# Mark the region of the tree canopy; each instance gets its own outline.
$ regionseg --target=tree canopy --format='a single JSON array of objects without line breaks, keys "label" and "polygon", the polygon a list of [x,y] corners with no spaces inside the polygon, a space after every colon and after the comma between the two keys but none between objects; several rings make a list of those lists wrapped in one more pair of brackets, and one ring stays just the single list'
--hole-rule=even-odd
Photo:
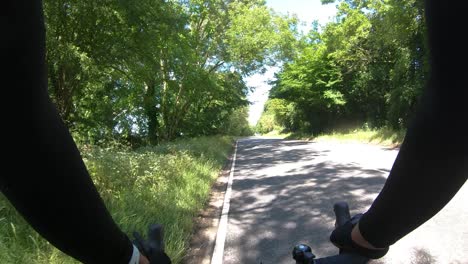
[{"label": "tree canopy", "polygon": [[264,1],[254,0],[142,0],[137,3],[128,0],[80,1],[61,0],[54,1],[44,0],[47,35],[47,61],[50,93],[62,117],[78,138],[90,143],[113,138],[154,144],[182,136],[199,136],[226,132],[230,122],[239,122],[239,117],[245,117],[249,89],[242,78],[260,71],[291,54],[285,48],[295,41],[297,19],[281,16],[268,9]]},{"label": "tree canopy", "polygon": [[[270,102],[280,103],[283,107],[273,107],[268,102],[263,115],[273,115],[275,124],[288,131],[301,131],[317,133],[330,129],[353,126],[364,123],[374,127],[388,126],[397,129],[405,128],[415,108],[416,103],[427,78],[428,71],[424,8],[424,3],[420,0],[395,1],[391,0],[352,0],[337,2],[338,12],[334,21],[322,27],[317,26],[300,40],[301,44],[297,45],[296,55],[291,61],[287,62],[277,75],[270,93]],[[330,3],[336,1],[322,1],[322,3]]]},{"label": "tree canopy", "polygon": [[293,16],[283,16],[268,8],[264,0],[142,0],[137,3],[127,0],[105,0],[101,1],[81,0],[45,0],[47,60],[50,93],[62,117],[78,139],[93,143],[114,138],[136,144],[154,144],[184,136],[194,136],[247,131],[245,121],[249,90],[243,78],[264,71],[269,66],[276,65],[282,67],[276,76],[264,114],[259,123],[260,130],[267,131],[275,128],[316,133],[332,128],[366,123],[372,126],[406,127],[428,74],[424,8],[423,0],[367,0],[321,1],[325,4],[336,3],[338,11],[334,21],[325,25],[314,24],[311,31],[304,35],[298,32],[299,20]]}]

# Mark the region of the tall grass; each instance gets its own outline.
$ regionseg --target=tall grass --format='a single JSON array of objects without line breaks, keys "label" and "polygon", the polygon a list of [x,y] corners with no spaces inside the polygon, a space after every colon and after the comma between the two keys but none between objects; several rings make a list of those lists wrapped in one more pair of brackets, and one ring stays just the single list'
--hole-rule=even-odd
[{"label": "tall grass", "polygon": [[328,141],[351,142],[356,142],[376,144],[387,146],[397,146],[401,144],[404,138],[406,131],[402,130],[397,131],[384,127],[385,128],[373,129],[358,129],[350,131],[340,132],[333,132],[325,134],[322,134],[314,138],[314,140],[319,141]]},{"label": "tall grass", "polygon": [[295,133],[279,134],[282,138],[289,139],[296,139],[307,140],[322,141],[349,142],[354,142],[376,144],[385,146],[396,147],[402,143],[405,136],[406,130],[395,130],[385,127],[375,129],[365,128],[366,127],[357,129],[342,131],[332,131],[327,133],[323,133],[318,135],[314,135],[306,133],[296,132]]},{"label": "tall grass", "polygon": [[[93,147],[82,148],[82,154],[92,178],[114,219],[122,229],[130,235],[134,230],[146,234],[148,225],[152,223],[159,223],[163,225],[167,252],[175,263],[179,263],[184,256],[193,227],[193,219],[206,203],[209,195],[211,185],[222,167],[232,147],[233,138],[228,137],[206,137],[197,139],[183,140],[154,147],[142,148],[134,151],[111,148],[106,149]],[[65,255],[56,249],[36,233],[29,226],[4,198],[0,196],[0,263],[77,263],[72,258]]]}]

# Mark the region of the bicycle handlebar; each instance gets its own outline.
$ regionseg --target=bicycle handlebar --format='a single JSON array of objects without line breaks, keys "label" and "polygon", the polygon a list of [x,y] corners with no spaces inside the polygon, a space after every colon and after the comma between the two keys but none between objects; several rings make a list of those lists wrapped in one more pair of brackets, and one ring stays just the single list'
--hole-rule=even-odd
[{"label": "bicycle handlebar", "polygon": [[[363,256],[355,254],[351,252],[343,252],[340,248],[339,254],[334,256],[324,257],[326,258],[315,259],[315,256],[309,246],[301,244],[294,247],[293,252],[293,257],[296,261],[296,264],[363,264],[368,263],[369,259]],[[334,209],[336,220],[335,224],[335,228],[341,226],[347,222],[351,218],[348,205],[346,202],[338,202],[334,204]]]},{"label": "bicycle handlebar", "polygon": [[[343,252],[341,249],[338,255],[317,259],[316,259],[309,246],[302,244],[294,247],[293,253],[293,257],[296,261],[297,264],[363,264],[368,263],[369,259],[360,255],[354,254],[351,252]],[[133,232],[136,239],[134,242],[137,247],[141,250],[144,255],[148,256],[165,256],[166,260],[164,263],[171,263],[170,259],[165,255],[164,251],[163,230],[162,226],[157,224],[149,226],[148,237],[148,241],[144,240],[138,232]],[[351,218],[348,205],[346,202],[339,202],[334,204],[334,210],[336,219],[335,226],[336,228],[346,223]]]}]

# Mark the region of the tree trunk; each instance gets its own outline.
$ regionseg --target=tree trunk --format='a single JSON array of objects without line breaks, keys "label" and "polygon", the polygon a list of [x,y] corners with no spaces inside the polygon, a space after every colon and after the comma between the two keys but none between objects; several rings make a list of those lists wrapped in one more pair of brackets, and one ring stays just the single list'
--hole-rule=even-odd
[{"label": "tree trunk", "polygon": [[73,103],[73,93],[75,89],[73,89],[73,85],[68,82],[68,78],[67,74],[66,67],[62,65],[59,65],[56,73],[53,68],[49,70],[49,77],[51,81],[51,85],[53,96],[53,100],[59,113],[61,117],[68,126],[72,125],[71,124],[70,115],[72,111]]},{"label": "tree trunk", "polygon": [[144,99],[144,104],[145,112],[147,116],[148,120],[148,139],[151,145],[158,145],[158,134],[157,134],[159,126],[158,119],[158,110],[156,106],[156,91],[155,82],[151,81],[146,83],[146,91]]}]

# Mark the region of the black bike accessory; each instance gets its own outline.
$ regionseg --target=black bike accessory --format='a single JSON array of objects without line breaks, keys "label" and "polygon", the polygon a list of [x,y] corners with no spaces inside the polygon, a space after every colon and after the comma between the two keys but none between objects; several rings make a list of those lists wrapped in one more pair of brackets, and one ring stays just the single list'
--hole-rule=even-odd
[{"label": "black bike accessory", "polygon": [[[334,209],[335,217],[335,229],[338,227],[343,225],[351,218],[348,204],[347,203],[342,201],[343,202],[339,202],[335,203],[333,209]],[[346,252],[346,250],[340,248],[339,250],[339,254],[347,253]]]},{"label": "black bike accessory", "polygon": [[330,241],[337,247],[339,248],[341,253],[354,253],[373,259],[377,259],[382,257],[388,252],[389,248],[381,249],[371,249],[365,248],[357,244],[352,240],[351,235],[352,230],[354,226],[358,223],[360,218],[363,214],[359,214],[354,216],[342,225],[337,227],[332,233],[330,237]]},{"label": "black bike accessory", "polygon": [[157,224],[154,224],[149,227],[148,238],[149,245],[151,250],[160,251],[164,251],[163,231],[163,227],[162,226]]},{"label": "black bike accessory", "polygon": [[343,225],[351,218],[348,204],[345,202],[338,202],[334,204],[334,210],[336,218],[335,227],[335,228]]},{"label": "black bike accessory", "polygon": [[164,252],[163,229],[161,225],[154,224],[149,227],[148,235],[148,239],[146,242],[143,238],[138,232],[134,232],[135,241],[133,242],[135,246],[137,246],[141,253],[147,257],[150,261],[150,264],[171,264],[171,260]]},{"label": "black bike accessory", "polygon": [[296,260],[296,263],[303,264],[311,264],[315,263],[313,261],[315,257],[315,256],[312,252],[310,247],[308,245],[302,244],[298,244],[300,245],[296,245],[293,249],[292,256],[293,254],[293,259]]}]

